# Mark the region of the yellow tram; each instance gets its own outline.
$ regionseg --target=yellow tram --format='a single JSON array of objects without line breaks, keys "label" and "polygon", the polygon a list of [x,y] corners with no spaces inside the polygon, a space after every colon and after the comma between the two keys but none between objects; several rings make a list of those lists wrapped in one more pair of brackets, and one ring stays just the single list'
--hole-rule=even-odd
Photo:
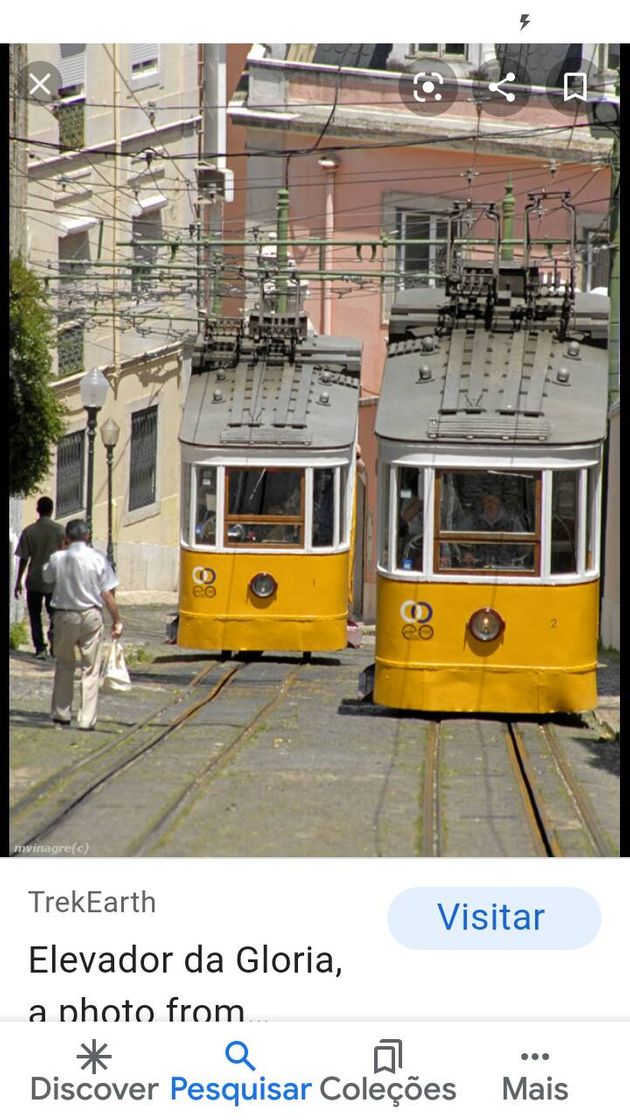
[{"label": "yellow tram", "polygon": [[373,696],[376,703],[396,708],[448,712],[544,713],[585,711],[596,705],[601,469],[607,414],[607,297],[573,292],[571,280],[549,285],[536,267],[498,264],[464,266],[447,277],[445,289],[411,289],[399,294],[393,308],[388,355],[376,423],[379,446],[379,538],[376,645]]},{"label": "yellow tram", "polygon": [[305,318],[253,313],[247,321],[220,319],[212,323],[195,347],[192,372],[180,433],[182,472],[180,587],[177,642],[182,647],[224,651],[332,651],[346,647],[361,351],[354,339],[309,336]]}]

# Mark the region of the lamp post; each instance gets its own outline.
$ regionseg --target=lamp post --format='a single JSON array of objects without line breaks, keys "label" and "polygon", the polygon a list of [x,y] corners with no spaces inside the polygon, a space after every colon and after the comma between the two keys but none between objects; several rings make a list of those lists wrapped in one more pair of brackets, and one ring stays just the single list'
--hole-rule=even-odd
[{"label": "lamp post", "polygon": [[112,532],[112,483],[113,453],[119,437],[120,429],[116,422],[110,417],[101,426],[101,438],[106,449],[107,459],[108,516],[107,555],[108,560],[115,571]]},{"label": "lamp post", "polygon": [[110,384],[99,369],[93,367],[79,382],[82,403],[87,413],[88,455],[86,516],[90,544],[92,542],[92,520],[94,473],[94,445],[97,417],[98,412],[104,405]]}]

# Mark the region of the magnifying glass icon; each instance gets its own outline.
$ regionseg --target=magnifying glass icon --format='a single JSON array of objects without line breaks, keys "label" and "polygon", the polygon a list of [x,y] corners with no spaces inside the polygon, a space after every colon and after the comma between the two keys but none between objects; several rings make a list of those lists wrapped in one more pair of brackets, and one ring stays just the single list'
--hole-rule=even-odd
[{"label": "magnifying glass icon", "polygon": [[248,1047],[243,1041],[235,1040],[226,1045],[225,1056],[232,1064],[245,1064],[250,1070],[255,1071],[255,1066],[249,1060],[249,1054]]}]

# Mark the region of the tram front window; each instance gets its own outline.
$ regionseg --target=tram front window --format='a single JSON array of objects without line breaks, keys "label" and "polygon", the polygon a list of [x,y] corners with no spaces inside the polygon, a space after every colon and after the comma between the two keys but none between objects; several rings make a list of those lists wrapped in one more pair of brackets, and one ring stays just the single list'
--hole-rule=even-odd
[{"label": "tram front window", "polygon": [[196,505],[195,528],[195,543],[216,545],[217,500],[216,477],[216,468],[202,467],[196,467]]},{"label": "tram front window", "polygon": [[423,562],[424,518],[424,478],[423,471],[416,468],[401,467],[398,474],[397,510],[398,518],[397,568],[405,570],[422,570]]},{"label": "tram front window", "polygon": [[535,573],[539,566],[540,478],[539,473],[487,471],[439,471],[436,480],[436,562],[437,571],[459,569]]},{"label": "tram front window", "polygon": [[265,468],[229,468],[227,472],[225,544],[231,547],[246,547],[250,545],[300,547],[303,542],[304,514],[304,470],[296,469],[263,467]]}]

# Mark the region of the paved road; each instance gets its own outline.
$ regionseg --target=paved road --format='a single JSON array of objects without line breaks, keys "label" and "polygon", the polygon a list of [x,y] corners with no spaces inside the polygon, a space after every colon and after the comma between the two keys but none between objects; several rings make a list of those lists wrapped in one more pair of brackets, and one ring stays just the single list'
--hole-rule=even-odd
[{"label": "paved road", "polygon": [[[13,845],[35,841],[23,854],[59,854],[60,849],[93,855],[243,856],[410,856],[426,854],[426,805],[422,805],[431,732],[429,721],[356,703],[358,673],[373,660],[373,638],[366,634],[362,648],[319,657],[304,665],[297,656],[222,663],[207,654],[180,650],[164,643],[165,626],[175,608],[135,603],[122,606],[134,685],[132,693],[101,697],[96,733],[52,727],[48,715],[53,667],[21,651],[11,657]],[[435,855],[535,855],[500,723],[454,719],[443,722],[443,744],[438,766],[441,804],[440,835]],[[618,818],[618,744],[610,727],[595,724],[589,728],[570,724],[560,729],[564,749],[612,850],[616,842]],[[572,838],[567,854],[594,854],[576,826],[574,808],[539,743],[533,743],[534,762],[551,802],[552,824],[558,835]],[[612,713],[618,690],[618,662],[608,658],[599,687]],[[166,741],[162,736],[194,703],[199,707]],[[205,697],[236,667],[237,673],[209,705]],[[50,826],[70,800],[79,802],[73,812]]]}]

